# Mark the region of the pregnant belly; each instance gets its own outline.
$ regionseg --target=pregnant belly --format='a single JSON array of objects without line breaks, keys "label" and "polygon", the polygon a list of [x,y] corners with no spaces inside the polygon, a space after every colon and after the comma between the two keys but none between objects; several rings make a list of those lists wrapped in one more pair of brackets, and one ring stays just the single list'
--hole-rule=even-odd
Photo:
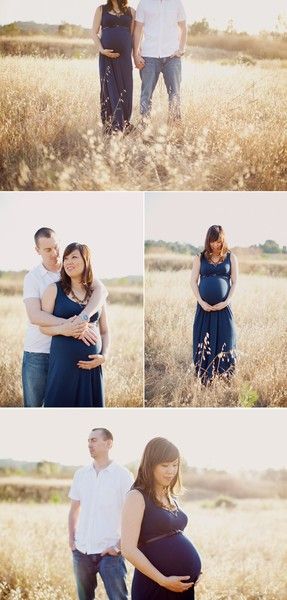
[{"label": "pregnant belly", "polygon": [[201,298],[205,301],[211,305],[213,305],[226,300],[229,292],[229,281],[225,277],[215,276],[201,278],[199,286],[199,290]]},{"label": "pregnant belly", "polygon": [[88,356],[94,354],[99,354],[101,350],[101,342],[100,337],[98,344],[92,344],[88,346],[83,342],[74,338],[70,337],[58,336],[54,336],[52,340],[51,349],[51,356],[55,356],[68,362],[72,364],[77,364],[78,360],[89,360]]},{"label": "pregnant belly", "polygon": [[180,533],[146,544],[144,548],[144,553],[153,565],[162,573],[166,576],[179,575],[177,576],[190,575],[190,581],[194,582],[198,579],[201,569],[201,561],[198,553],[187,537]]},{"label": "pregnant belly", "polygon": [[120,53],[121,55],[125,53],[131,54],[131,37],[130,30],[126,27],[115,27],[113,28],[107,28],[103,30],[101,40],[102,46],[106,49],[111,49],[115,51]]}]

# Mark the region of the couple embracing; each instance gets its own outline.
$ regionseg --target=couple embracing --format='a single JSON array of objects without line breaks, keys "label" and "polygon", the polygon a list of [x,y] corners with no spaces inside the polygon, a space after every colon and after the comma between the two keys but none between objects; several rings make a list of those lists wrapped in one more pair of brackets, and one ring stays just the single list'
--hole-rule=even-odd
[{"label": "couple embracing", "polygon": [[129,132],[134,128],[131,124],[133,88],[132,61],[132,49],[135,66],[140,70],[141,84],[140,109],[143,126],[148,122],[151,111],[153,93],[161,73],[168,93],[170,123],[181,120],[180,106],[181,58],[184,53],[187,33],[185,12],[181,0],[140,0],[136,11],[128,5],[128,0],[107,0],[106,4],[99,6],[96,11],[93,24],[93,38],[99,52],[99,63],[101,90],[100,104],[101,108],[101,119],[106,132],[121,131]]},{"label": "couple embracing", "polygon": [[90,251],[86,245],[74,242],[67,246],[61,259],[59,244],[56,234],[51,228],[42,227],[35,234],[34,239],[36,251],[42,261],[25,276],[23,297],[29,322],[25,336],[22,372],[24,407],[102,407],[104,403],[104,395],[102,367],[107,355],[109,338],[105,302],[107,291],[105,287],[93,274]]}]

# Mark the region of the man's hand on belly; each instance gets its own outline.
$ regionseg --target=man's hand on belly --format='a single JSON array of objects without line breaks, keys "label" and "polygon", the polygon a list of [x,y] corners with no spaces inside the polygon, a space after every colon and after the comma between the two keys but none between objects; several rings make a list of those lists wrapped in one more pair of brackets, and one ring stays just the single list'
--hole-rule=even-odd
[{"label": "man's hand on belly", "polygon": [[89,324],[85,324],[85,328],[84,332],[80,335],[78,336],[74,336],[76,337],[82,341],[88,346],[96,344],[99,340],[99,334],[97,326],[96,326],[92,323],[87,323]]}]

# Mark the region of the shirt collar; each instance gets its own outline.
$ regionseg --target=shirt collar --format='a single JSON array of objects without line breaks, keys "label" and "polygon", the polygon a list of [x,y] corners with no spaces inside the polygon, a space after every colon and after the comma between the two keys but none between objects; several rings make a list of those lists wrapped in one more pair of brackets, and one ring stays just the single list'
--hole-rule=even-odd
[{"label": "shirt collar", "polygon": [[[102,472],[109,471],[109,472],[113,470],[115,465],[114,461],[113,461],[105,468],[100,470],[99,472]],[[90,465],[90,470],[95,471],[94,466],[94,465],[93,461]]]},{"label": "shirt collar", "polygon": [[[44,267],[43,263],[40,263],[38,269],[39,269],[39,273],[41,277],[44,277],[48,274],[46,273],[51,273],[51,272],[47,270],[45,266]],[[52,272],[55,273],[60,273],[60,271],[54,271],[56,272]]]}]

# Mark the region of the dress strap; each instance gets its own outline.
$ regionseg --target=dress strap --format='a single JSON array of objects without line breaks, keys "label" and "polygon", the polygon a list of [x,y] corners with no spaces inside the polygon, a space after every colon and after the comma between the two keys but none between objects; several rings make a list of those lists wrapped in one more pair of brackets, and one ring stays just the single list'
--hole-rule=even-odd
[{"label": "dress strap", "polygon": [[143,544],[147,544],[158,540],[170,537],[177,534],[182,533],[182,530],[178,529],[173,529],[173,530],[158,536],[150,538],[144,541]]}]

